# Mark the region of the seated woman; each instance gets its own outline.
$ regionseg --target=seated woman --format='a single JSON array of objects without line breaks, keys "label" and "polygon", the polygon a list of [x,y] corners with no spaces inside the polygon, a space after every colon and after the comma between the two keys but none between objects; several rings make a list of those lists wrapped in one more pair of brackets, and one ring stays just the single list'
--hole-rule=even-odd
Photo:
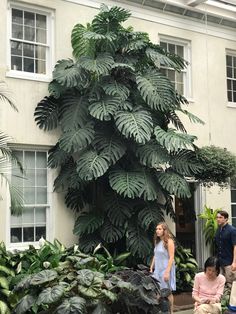
[{"label": "seated woman", "polygon": [[193,290],[192,295],[195,302],[195,307],[194,314],[221,314],[221,305],[220,300],[223,293],[225,282],[225,277],[220,274],[220,268],[218,260],[216,257],[209,257],[206,261],[204,265],[204,272],[199,273],[195,275]]}]

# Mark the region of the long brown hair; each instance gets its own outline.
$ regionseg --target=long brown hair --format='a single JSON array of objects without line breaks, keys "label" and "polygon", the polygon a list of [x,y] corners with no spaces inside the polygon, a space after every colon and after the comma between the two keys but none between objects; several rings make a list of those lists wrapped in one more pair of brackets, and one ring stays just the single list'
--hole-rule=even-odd
[{"label": "long brown hair", "polygon": [[[165,248],[167,249],[168,247],[168,240],[171,239],[174,241],[174,239],[173,235],[170,230],[168,226],[165,222],[162,222],[158,223],[156,227],[158,226],[162,226],[163,230],[163,243]],[[161,240],[160,237],[157,236],[156,231],[154,234],[154,245],[158,244]]]}]

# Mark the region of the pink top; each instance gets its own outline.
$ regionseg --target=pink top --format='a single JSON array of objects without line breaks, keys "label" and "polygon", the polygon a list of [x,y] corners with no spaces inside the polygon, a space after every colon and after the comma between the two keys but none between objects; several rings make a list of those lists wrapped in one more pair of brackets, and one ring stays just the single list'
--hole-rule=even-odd
[{"label": "pink top", "polygon": [[195,275],[193,290],[192,294],[193,296],[197,296],[201,299],[208,299],[213,300],[213,299],[217,302],[219,302],[221,297],[222,296],[225,282],[225,277],[221,274],[218,275],[215,280],[209,280],[204,272],[202,272]]}]

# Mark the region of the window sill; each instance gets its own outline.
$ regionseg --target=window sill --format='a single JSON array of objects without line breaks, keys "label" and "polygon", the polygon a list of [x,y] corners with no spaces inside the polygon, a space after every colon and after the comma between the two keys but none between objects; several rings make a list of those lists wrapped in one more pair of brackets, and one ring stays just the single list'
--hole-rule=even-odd
[{"label": "window sill", "polygon": [[33,81],[50,82],[52,79],[52,77],[47,75],[38,74],[34,74],[30,73],[17,71],[11,70],[6,73],[6,77],[14,78],[19,79],[31,80]]},{"label": "window sill", "polygon": [[227,107],[232,108],[236,108],[236,102],[228,102],[227,105]]},{"label": "window sill", "polygon": [[24,251],[29,249],[29,246],[34,246],[35,249],[39,249],[40,247],[38,241],[36,242],[30,242],[20,243],[16,244],[18,243],[13,243],[9,244],[9,247],[8,245],[7,250],[13,252],[13,253],[17,251]]}]

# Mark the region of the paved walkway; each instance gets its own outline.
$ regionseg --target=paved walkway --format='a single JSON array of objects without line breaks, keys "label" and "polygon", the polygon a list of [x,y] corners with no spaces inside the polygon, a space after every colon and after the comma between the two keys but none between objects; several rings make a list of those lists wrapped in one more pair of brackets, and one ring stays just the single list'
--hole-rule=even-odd
[{"label": "paved walkway", "polygon": [[192,314],[193,313],[193,309],[188,309],[190,310],[187,310],[175,312],[173,313],[180,314]]}]

